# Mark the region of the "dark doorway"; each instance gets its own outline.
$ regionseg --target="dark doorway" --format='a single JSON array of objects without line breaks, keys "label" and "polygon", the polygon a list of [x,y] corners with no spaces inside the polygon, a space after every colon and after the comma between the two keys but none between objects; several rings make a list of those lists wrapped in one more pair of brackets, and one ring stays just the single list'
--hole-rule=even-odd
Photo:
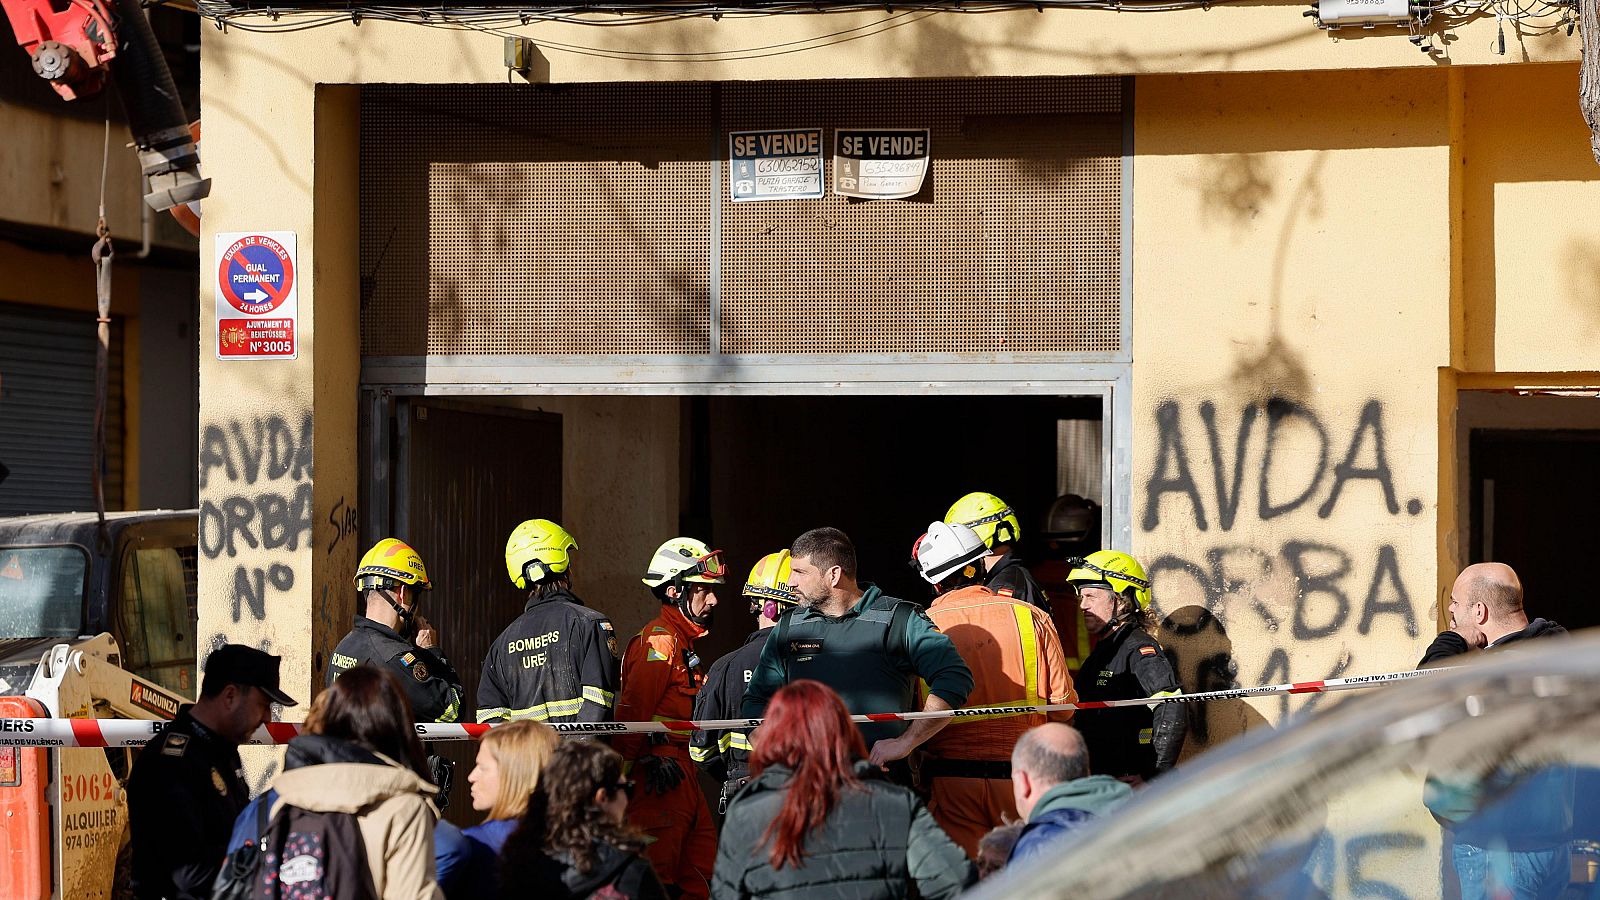
[{"label": "dark doorway", "polygon": [[1600,610],[1572,574],[1577,562],[1589,558],[1600,538],[1595,515],[1600,506],[1600,431],[1473,430],[1470,441],[1471,523],[1470,562],[1495,561],[1511,565],[1522,579],[1529,616],[1555,620],[1570,630],[1600,625]]},{"label": "dark doorway", "polygon": [[[473,722],[480,665],[493,638],[523,610],[524,598],[493,561],[501,556],[507,535],[533,510],[558,521],[561,513],[562,428],[560,415],[419,399],[398,405],[396,492],[405,499],[396,506],[395,536],[425,550],[425,559],[434,587],[419,612],[437,627],[446,653],[466,686],[462,721]],[[447,815],[460,824],[473,820],[465,780],[477,748],[474,743],[430,743],[429,750],[458,762],[455,787]]]},{"label": "dark doorway", "polygon": [[[729,581],[742,585],[752,563],[767,553],[788,547],[796,536],[812,527],[831,525],[845,530],[857,547],[860,579],[879,584],[888,594],[925,603],[931,600],[931,590],[908,565],[913,541],[960,496],[975,490],[997,494],[1016,511],[1022,528],[1021,555],[1037,573],[1051,552],[1038,540],[1047,513],[1058,495],[1060,468],[1059,421],[1103,419],[1103,405],[1100,397],[925,395],[917,396],[781,396],[709,398],[706,426],[703,509],[709,511],[710,539],[734,563]],[[755,625],[743,602],[724,602],[707,643],[707,660],[738,645]],[[735,587],[724,595],[726,601],[738,596]],[[1097,445],[1081,452],[1103,453]]]}]

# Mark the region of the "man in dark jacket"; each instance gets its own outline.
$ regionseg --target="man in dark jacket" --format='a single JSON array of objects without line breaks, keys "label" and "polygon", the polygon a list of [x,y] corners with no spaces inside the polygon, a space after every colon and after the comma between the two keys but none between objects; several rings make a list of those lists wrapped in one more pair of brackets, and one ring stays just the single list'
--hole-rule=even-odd
[{"label": "man in dark jacket", "polygon": [[127,784],[132,847],[132,891],[135,898],[170,898],[174,900],[211,897],[212,885],[225,859],[229,832],[237,815],[250,799],[237,749],[258,727],[271,720],[271,702],[293,707],[297,703],[279,689],[280,658],[243,645],[224,645],[206,659],[199,702],[183,706],[170,726],[140,752]]},{"label": "man in dark jacket", "polygon": [[1061,723],[1048,723],[1031,729],[1019,739],[1012,751],[1012,786],[1018,812],[1025,818],[1026,823],[1012,850],[1007,864],[1048,852],[1049,846],[1063,835],[1124,803],[1133,791],[1128,784],[1106,775],[1091,775],[1089,752],[1083,739],[1076,729]]},{"label": "man in dark jacket", "polygon": [[350,669],[364,662],[388,670],[399,679],[420,722],[456,722],[460,719],[464,688],[460,678],[438,649],[438,633],[417,611],[419,596],[432,588],[420,556],[408,544],[393,538],[385,538],[367,552],[358,565],[355,582],[364,602],[364,614],[355,615],[351,630],[340,641],[330,659],[325,686]]},{"label": "man in dark jacket", "polygon": [[[693,719],[697,721],[737,718],[745,690],[759,662],[765,642],[781,613],[797,604],[798,599],[787,583],[791,573],[789,550],[782,550],[764,557],[753,567],[741,594],[750,601],[751,611],[757,618],[758,630],[749,635],[743,645],[713,663],[695,699]],[[725,812],[728,801],[747,779],[749,772],[748,760],[752,748],[747,733],[733,730],[694,731],[691,737],[690,754],[695,763],[711,777],[723,783],[718,812]]]},{"label": "man in dark jacket", "polygon": [[604,614],[586,607],[570,589],[571,551],[578,549],[573,537],[556,523],[543,519],[534,519],[520,523],[508,539],[505,556],[508,574],[516,587],[529,591],[525,610],[496,638],[484,660],[477,695],[477,722],[528,719],[551,722],[606,722],[612,718],[618,681],[618,656],[614,626]]},{"label": "man in dark jacket", "polygon": [[1429,666],[1475,650],[1492,650],[1533,637],[1564,636],[1568,632],[1557,623],[1541,618],[1529,620],[1523,605],[1523,593],[1520,580],[1512,568],[1502,563],[1478,563],[1464,569],[1453,584],[1448,610],[1451,628],[1440,633],[1427,649],[1417,667]]},{"label": "man in dark jacket", "polygon": [[[855,547],[841,530],[823,527],[806,532],[792,546],[790,585],[800,599],[800,606],[784,613],[765,644],[741,705],[741,717],[759,718],[770,700],[781,687],[797,679],[814,679],[837,691],[852,714],[904,712],[916,708],[918,678],[929,686],[921,709],[932,712],[962,707],[975,684],[970,670],[952,643],[915,604],[884,595],[876,585],[857,582]],[[909,723],[885,722],[859,726],[874,765],[886,766],[903,759],[950,722],[950,718],[926,718]]]},{"label": "man in dark jacket", "polygon": [[987,575],[984,585],[1002,596],[1023,601],[1049,613],[1051,609],[1049,598],[1015,550],[1015,545],[1020,539],[1020,524],[1015,512],[995,495],[984,492],[973,492],[964,496],[954,503],[947,512],[944,523],[968,525],[990,549],[984,560]]},{"label": "man in dark jacket", "polygon": [[[1569,766],[1545,765],[1537,770],[1504,766],[1480,780],[1431,775],[1425,783],[1424,802],[1446,831],[1451,861],[1465,898],[1493,896],[1496,888],[1517,888],[1517,896],[1555,897],[1566,887],[1570,875],[1568,843],[1572,836],[1574,801],[1574,772]],[[1530,622],[1524,609],[1522,584],[1513,569],[1502,563],[1479,563],[1464,568],[1452,586],[1449,610],[1451,629],[1440,633],[1426,651],[1418,666],[1447,665],[1477,651],[1499,651],[1533,638],[1566,636],[1563,626],[1539,617]]]}]

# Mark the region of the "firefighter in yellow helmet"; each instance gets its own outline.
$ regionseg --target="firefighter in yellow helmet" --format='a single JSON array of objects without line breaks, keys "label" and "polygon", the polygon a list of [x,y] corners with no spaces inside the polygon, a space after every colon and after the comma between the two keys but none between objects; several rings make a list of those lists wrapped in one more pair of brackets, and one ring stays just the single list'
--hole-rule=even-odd
[{"label": "firefighter in yellow helmet", "polygon": [[951,506],[944,517],[944,523],[965,525],[975,532],[989,550],[983,560],[986,573],[984,585],[1001,596],[1020,600],[1050,613],[1049,598],[1016,553],[1016,545],[1021,536],[1020,524],[1015,511],[995,495],[984,492],[973,492],[962,497]]},{"label": "firefighter in yellow helmet", "polygon": [[[643,580],[660,602],[660,613],[631,640],[623,656],[621,689],[617,709],[618,721],[685,721],[692,717],[694,698],[705,682],[693,642],[706,634],[717,599],[712,587],[723,583],[725,571],[720,552],[693,538],[677,537],[662,544],[651,557]],[[708,805],[693,773],[689,730],[666,733],[618,735],[612,744],[629,764],[632,779],[643,788],[628,805],[628,820],[654,840],[644,850],[662,881],[681,898],[707,898],[716,853],[716,834]]]},{"label": "firefighter in yellow helmet", "polygon": [[329,686],[340,674],[364,662],[392,671],[403,683],[417,719],[423,722],[456,722],[460,718],[463,695],[461,679],[439,651],[439,634],[417,610],[421,596],[432,589],[422,558],[407,543],[388,537],[375,544],[361,559],[354,579],[365,609],[354,617],[353,628],[335,647],[325,681]]},{"label": "firefighter in yellow helmet", "polygon": [[609,722],[614,705],[617,676],[617,651],[614,627],[606,615],[586,607],[571,590],[572,552],[578,548],[575,539],[564,528],[547,519],[532,519],[519,524],[508,538],[505,554],[507,573],[515,586],[528,592],[524,611],[497,636],[484,660],[477,695],[477,721],[482,722],[525,719],[554,722]]},{"label": "firefighter in yellow helmet", "polygon": [[[1129,554],[1103,549],[1084,558],[1071,560],[1067,582],[1076,589],[1086,625],[1098,641],[1077,674],[1075,684],[1081,702],[1181,695],[1180,685],[1166,652],[1151,634],[1151,583],[1143,567]],[[1166,702],[1155,705],[1079,711],[1075,721],[1088,747],[1093,771],[1137,784],[1175,766],[1187,732],[1187,716],[1181,702]]]},{"label": "firefighter in yellow helmet", "polygon": [[[744,692],[758,663],[766,640],[781,615],[798,604],[799,598],[788,584],[791,571],[790,552],[786,549],[762,557],[751,570],[742,592],[758,625],[741,646],[713,663],[696,697],[693,712],[694,720],[737,719]],[[723,784],[719,811],[724,811],[734,792],[748,780],[751,745],[745,731],[697,731],[692,734],[690,751],[693,759],[703,770]]]}]

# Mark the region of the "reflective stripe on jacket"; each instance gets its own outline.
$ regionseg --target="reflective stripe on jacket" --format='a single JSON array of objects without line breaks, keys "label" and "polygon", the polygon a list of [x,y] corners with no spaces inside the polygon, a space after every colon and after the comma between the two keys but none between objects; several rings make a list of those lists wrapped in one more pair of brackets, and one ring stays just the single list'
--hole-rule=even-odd
[{"label": "reflective stripe on jacket", "polygon": [[[975,707],[1014,706],[1072,703],[1077,698],[1052,621],[1046,612],[1026,602],[1001,596],[984,586],[972,585],[938,596],[927,612],[937,627],[955,646],[972,672],[974,685],[965,705]],[[1071,710],[1048,714],[964,718],[939,731],[924,747],[930,753],[948,759],[983,760],[1009,760],[1012,747],[1023,732],[1047,721],[1071,721]]]},{"label": "reflective stripe on jacket", "polygon": [[[623,655],[621,690],[616,711],[618,721],[686,721],[692,718],[695,696],[705,679],[693,650],[693,641],[706,634],[705,629],[689,621],[675,605],[662,604],[660,614],[631,639]],[[650,735],[618,735],[613,742],[614,748],[627,760],[636,760],[650,754],[689,757],[689,731],[668,733],[665,743],[653,743]]]},{"label": "reflective stripe on jacket", "polygon": [[617,667],[615,633],[611,622],[602,613],[585,607],[570,591],[555,587],[528,601],[523,613],[496,638],[484,660],[478,691],[477,722],[526,719],[560,722],[609,722],[615,702]]}]

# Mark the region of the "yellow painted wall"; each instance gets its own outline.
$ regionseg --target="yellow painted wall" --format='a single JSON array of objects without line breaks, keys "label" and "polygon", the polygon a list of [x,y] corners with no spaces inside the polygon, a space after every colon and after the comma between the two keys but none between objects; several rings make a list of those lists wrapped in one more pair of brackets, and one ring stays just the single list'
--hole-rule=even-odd
[{"label": "yellow painted wall", "polygon": [[[1152,570],[1158,607],[1184,627],[1170,640],[1188,677],[1220,660],[1246,685],[1410,669],[1433,632],[1436,595],[1437,369],[1449,361],[1448,104],[1442,72],[1142,76],[1136,89],[1134,235],[1134,548]],[[1222,738],[1255,717],[1244,710],[1209,707]],[[1274,699],[1255,706],[1273,720],[1291,705]]]},{"label": "yellow painted wall", "polygon": [[1588,145],[1589,133],[1578,111],[1574,85],[1579,73],[1575,64],[1467,71],[1463,150],[1465,314],[1465,368],[1479,372],[1590,371],[1600,369],[1600,233],[1593,213],[1600,208],[1600,173]]}]

